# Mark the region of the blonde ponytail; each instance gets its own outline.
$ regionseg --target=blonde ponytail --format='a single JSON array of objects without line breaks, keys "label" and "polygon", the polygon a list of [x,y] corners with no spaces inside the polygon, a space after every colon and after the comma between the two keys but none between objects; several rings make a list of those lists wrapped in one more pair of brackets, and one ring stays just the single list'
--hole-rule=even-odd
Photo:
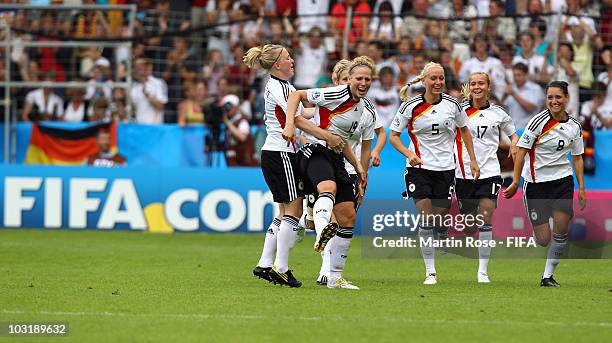
[{"label": "blonde ponytail", "polygon": [[463,96],[465,100],[471,100],[471,92],[469,87],[469,83],[466,83],[461,86],[461,93]]},{"label": "blonde ponytail", "polygon": [[243,63],[250,68],[254,68],[257,62],[259,62],[260,66],[264,69],[269,71],[279,59],[282,52],[285,48],[281,45],[273,44],[267,44],[261,47],[254,47],[249,49],[246,53],[243,58]]}]

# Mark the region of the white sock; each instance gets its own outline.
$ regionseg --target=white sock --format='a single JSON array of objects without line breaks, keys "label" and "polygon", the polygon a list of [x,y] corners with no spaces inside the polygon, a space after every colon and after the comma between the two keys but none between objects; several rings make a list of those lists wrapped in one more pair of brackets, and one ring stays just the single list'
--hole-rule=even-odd
[{"label": "white sock", "polygon": [[543,278],[547,278],[551,277],[554,273],[559,263],[560,258],[563,254],[567,244],[568,234],[559,234],[553,233],[553,238],[551,242],[548,250],[545,268]]},{"label": "white sock", "polygon": [[332,238],[327,244],[323,252],[321,252],[322,262],[322,263],[319,275],[323,275],[329,277],[331,252],[334,239]]},{"label": "white sock", "polygon": [[[435,263],[435,249],[433,245],[433,227],[420,227],[418,232],[419,238],[423,240],[420,244],[421,253],[424,261],[427,275],[432,274],[436,274]],[[432,240],[428,240],[430,237]]]},{"label": "white sock", "polygon": [[335,235],[330,241],[332,245],[330,253],[329,277],[328,282],[333,282],[342,277],[348,255],[348,251],[350,246],[353,234],[353,227],[340,227]]},{"label": "white sock", "polygon": [[292,247],[295,242],[297,231],[298,219],[289,215],[284,215],[280,225],[277,237],[277,241],[276,256],[274,264],[276,270],[283,273],[288,270],[289,253]]},{"label": "white sock", "polygon": [[277,242],[277,235],[281,221],[275,217],[267,230],[266,234],[262,253],[259,261],[257,266],[265,268],[272,267],[274,259],[276,254]]},{"label": "white sock", "polygon": [[328,192],[322,192],[319,196],[314,205],[313,210],[313,220],[315,224],[315,229],[318,234],[328,225],[331,219],[332,212],[335,200],[335,196]]},{"label": "white sock", "polygon": [[[487,274],[488,265],[491,252],[491,247],[488,243],[487,246],[482,246],[478,247],[479,261],[479,265],[478,272],[481,273]],[[483,241],[488,242],[492,240],[492,224],[486,224],[479,228],[479,241]]]}]

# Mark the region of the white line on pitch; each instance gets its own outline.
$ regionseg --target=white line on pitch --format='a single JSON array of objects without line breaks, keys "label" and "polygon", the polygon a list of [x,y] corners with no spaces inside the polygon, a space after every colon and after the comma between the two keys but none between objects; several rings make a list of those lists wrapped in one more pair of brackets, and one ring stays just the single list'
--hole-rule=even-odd
[{"label": "white line on pitch", "polygon": [[[76,312],[54,311],[39,311],[29,312],[21,310],[1,310],[5,314],[28,314],[70,316],[97,316],[120,317],[157,317],[180,318],[221,319],[246,320],[269,320],[273,317],[254,315],[238,315],[195,313],[137,313],[115,312]],[[559,326],[592,327],[597,327],[612,328],[612,322],[570,322],[548,321],[525,321],[503,320],[476,320],[454,319],[428,319],[377,317],[363,317],[369,321],[376,320],[391,322],[419,323],[434,324],[444,324],[453,323],[470,325],[471,324],[480,324],[511,325],[534,326],[548,325]],[[352,317],[333,316],[324,318],[343,321],[350,320],[358,320],[362,317]],[[301,317],[291,317],[296,320],[313,321],[318,321],[324,319],[323,317]]]}]

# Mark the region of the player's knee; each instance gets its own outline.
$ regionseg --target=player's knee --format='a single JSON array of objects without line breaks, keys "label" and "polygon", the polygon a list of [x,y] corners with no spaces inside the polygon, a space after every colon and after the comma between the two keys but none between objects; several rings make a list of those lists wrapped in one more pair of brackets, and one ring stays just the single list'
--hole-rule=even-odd
[{"label": "player's knee", "polygon": [[322,193],[326,192],[331,193],[335,195],[337,190],[335,182],[331,180],[327,180],[318,183],[317,188],[318,193]]}]

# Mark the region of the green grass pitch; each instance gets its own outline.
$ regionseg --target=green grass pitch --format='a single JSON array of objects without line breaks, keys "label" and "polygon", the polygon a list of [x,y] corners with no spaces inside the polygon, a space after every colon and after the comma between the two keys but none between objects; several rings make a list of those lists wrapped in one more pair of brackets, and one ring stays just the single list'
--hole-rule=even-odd
[{"label": "green grass pitch", "polygon": [[0,341],[115,342],[217,342],[274,341],[367,342],[395,341],[438,342],[605,342],[610,342],[612,335],[612,260],[563,260],[555,276],[562,285],[559,289],[539,288],[539,278],[543,269],[544,260],[493,259],[490,264],[491,285],[478,285],[475,280],[477,261],[472,259],[446,259],[438,261],[439,285],[423,286],[423,261],[415,259],[362,259],[358,238],[354,241],[347,265],[346,277],[361,287],[361,291],[329,290],[315,284],[321,258],[311,249],[312,235],[293,249],[290,264],[305,285],[299,289],[275,286],[253,277],[251,271],[260,256],[263,235],[154,234],[131,232],[0,230],[0,322],[68,322],[70,331],[68,337],[14,338],[0,337]]}]

